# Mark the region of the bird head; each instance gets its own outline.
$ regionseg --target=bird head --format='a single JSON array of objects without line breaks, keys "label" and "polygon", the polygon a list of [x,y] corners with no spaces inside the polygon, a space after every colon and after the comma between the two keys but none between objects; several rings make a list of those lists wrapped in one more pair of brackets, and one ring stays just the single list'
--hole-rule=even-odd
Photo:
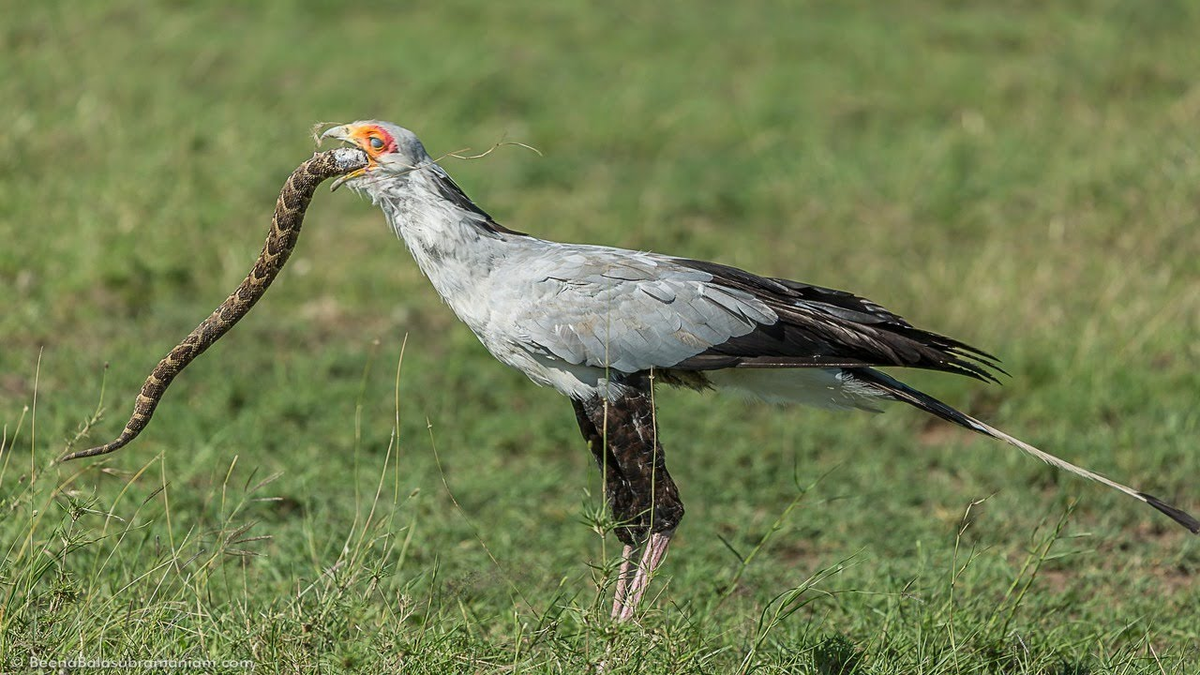
[{"label": "bird head", "polygon": [[432,161],[419,140],[411,131],[387,122],[369,120],[350,123],[333,127],[323,132],[320,139],[332,138],[361,149],[368,155],[368,166],[350,173],[337,179],[330,188],[335,190],[342,185],[348,185],[354,190],[367,189],[374,182],[384,179],[389,175],[401,175],[415,170]]}]

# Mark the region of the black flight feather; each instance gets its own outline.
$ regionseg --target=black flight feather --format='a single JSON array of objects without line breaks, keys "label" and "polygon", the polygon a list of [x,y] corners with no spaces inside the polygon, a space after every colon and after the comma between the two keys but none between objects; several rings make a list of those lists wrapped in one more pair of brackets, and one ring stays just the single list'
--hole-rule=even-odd
[{"label": "black flight feather", "polygon": [[679,264],[711,274],[715,283],[751,294],[771,308],[779,318],[774,324],[758,326],[748,334],[733,338],[671,367],[679,369],[706,370],[731,367],[784,368],[792,367],[883,366],[911,367],[954,373],[986,381],[997,381],[992,371],[1004,373],[994,356],[957,340],[914,327],[898,315],[869,300],[850,293],[784,279],[763,277],[732,267],[715,263],[677,258]]},{"label": "black flight feather", "polygon": [[1144,492],[1138,491],[1082,468],[1036,448],[996,429],[958,410],[931,396],[902,383],[884,373],[867,368],[845,370],[858,381],[868,383],[898,400],[960,426],[1008,443],[1052,465],[1116,489],[1146,503],[1195,534],[1200,534],[1200,522],[1194,517],[1180,509]]}]

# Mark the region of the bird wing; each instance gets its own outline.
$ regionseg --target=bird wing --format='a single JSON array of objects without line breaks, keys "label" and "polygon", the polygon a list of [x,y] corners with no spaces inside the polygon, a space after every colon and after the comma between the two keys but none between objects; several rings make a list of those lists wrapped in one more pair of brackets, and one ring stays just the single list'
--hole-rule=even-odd
[{"label": "bird wing", "polygon": [[678,265],[667,257],[603,247],[561,245],[521,264],[520,275],[526,282],[512,286],[512,306],[522,307],[512,319],[522,345],[571,364],[610,368],[629,373],[670,366],[777,319],[768,307],[746,291],[712,285],[710,273]]},{"label": "bird wing", "polygon": [[989,356],[955,340],[917,329],[877,304],[848,293],[787,280],[762,277],[725,265],[596,246],[558,245],[521,262],[519,274],[526,283],[507,285],[515,295],[508,299],[521,310],[507,316],[526,348],[571,364],[610,368],[627,373],[653,368],[708,370],[735,367],[834,367],[907,366],[956,372],[979,378],[992,377],[973,360],[995,367]]}]

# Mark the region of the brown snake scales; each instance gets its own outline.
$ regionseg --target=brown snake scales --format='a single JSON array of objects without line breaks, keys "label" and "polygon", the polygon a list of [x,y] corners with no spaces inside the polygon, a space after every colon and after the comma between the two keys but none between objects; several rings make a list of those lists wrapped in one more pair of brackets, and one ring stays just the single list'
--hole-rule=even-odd
[{"label": "brown snake scales", "polygon": [[119,449],[134,440],[149,423],[156,407],[173,379],[198,356],[223,336],[246,314],[263,295],[287,261],[297,241],[305,213],[319,184],[327,179],[364,168],[369,164],[366,153],[354,148],[339,148],[316,154],[298,167],[287,180],[278,197],[269,233],[263,248],[251,271],[231,295],[158,363],[141,388],[131,417],[119,436],[107,444],[68,454],[61,461],[104,455]]}]

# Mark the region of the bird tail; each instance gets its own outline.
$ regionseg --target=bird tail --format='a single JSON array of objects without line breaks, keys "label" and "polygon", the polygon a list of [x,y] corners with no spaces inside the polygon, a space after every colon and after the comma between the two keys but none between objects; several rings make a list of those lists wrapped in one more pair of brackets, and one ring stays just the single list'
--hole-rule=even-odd
[{"label": "bird tail", "polygon": [[1169,517],[1193,533],[1200,534],[1200,521],[1189,514],[1151,495],[1116,482],[1106,477],[1080,467],[1039,449],[965,414],[960,411],[879,371],[863,368],[846,370],[857,380],[870,384],[890,396],[943,419],[963,427],[1005,442],[1051,465],[1115,489],[1151,506]]}]

